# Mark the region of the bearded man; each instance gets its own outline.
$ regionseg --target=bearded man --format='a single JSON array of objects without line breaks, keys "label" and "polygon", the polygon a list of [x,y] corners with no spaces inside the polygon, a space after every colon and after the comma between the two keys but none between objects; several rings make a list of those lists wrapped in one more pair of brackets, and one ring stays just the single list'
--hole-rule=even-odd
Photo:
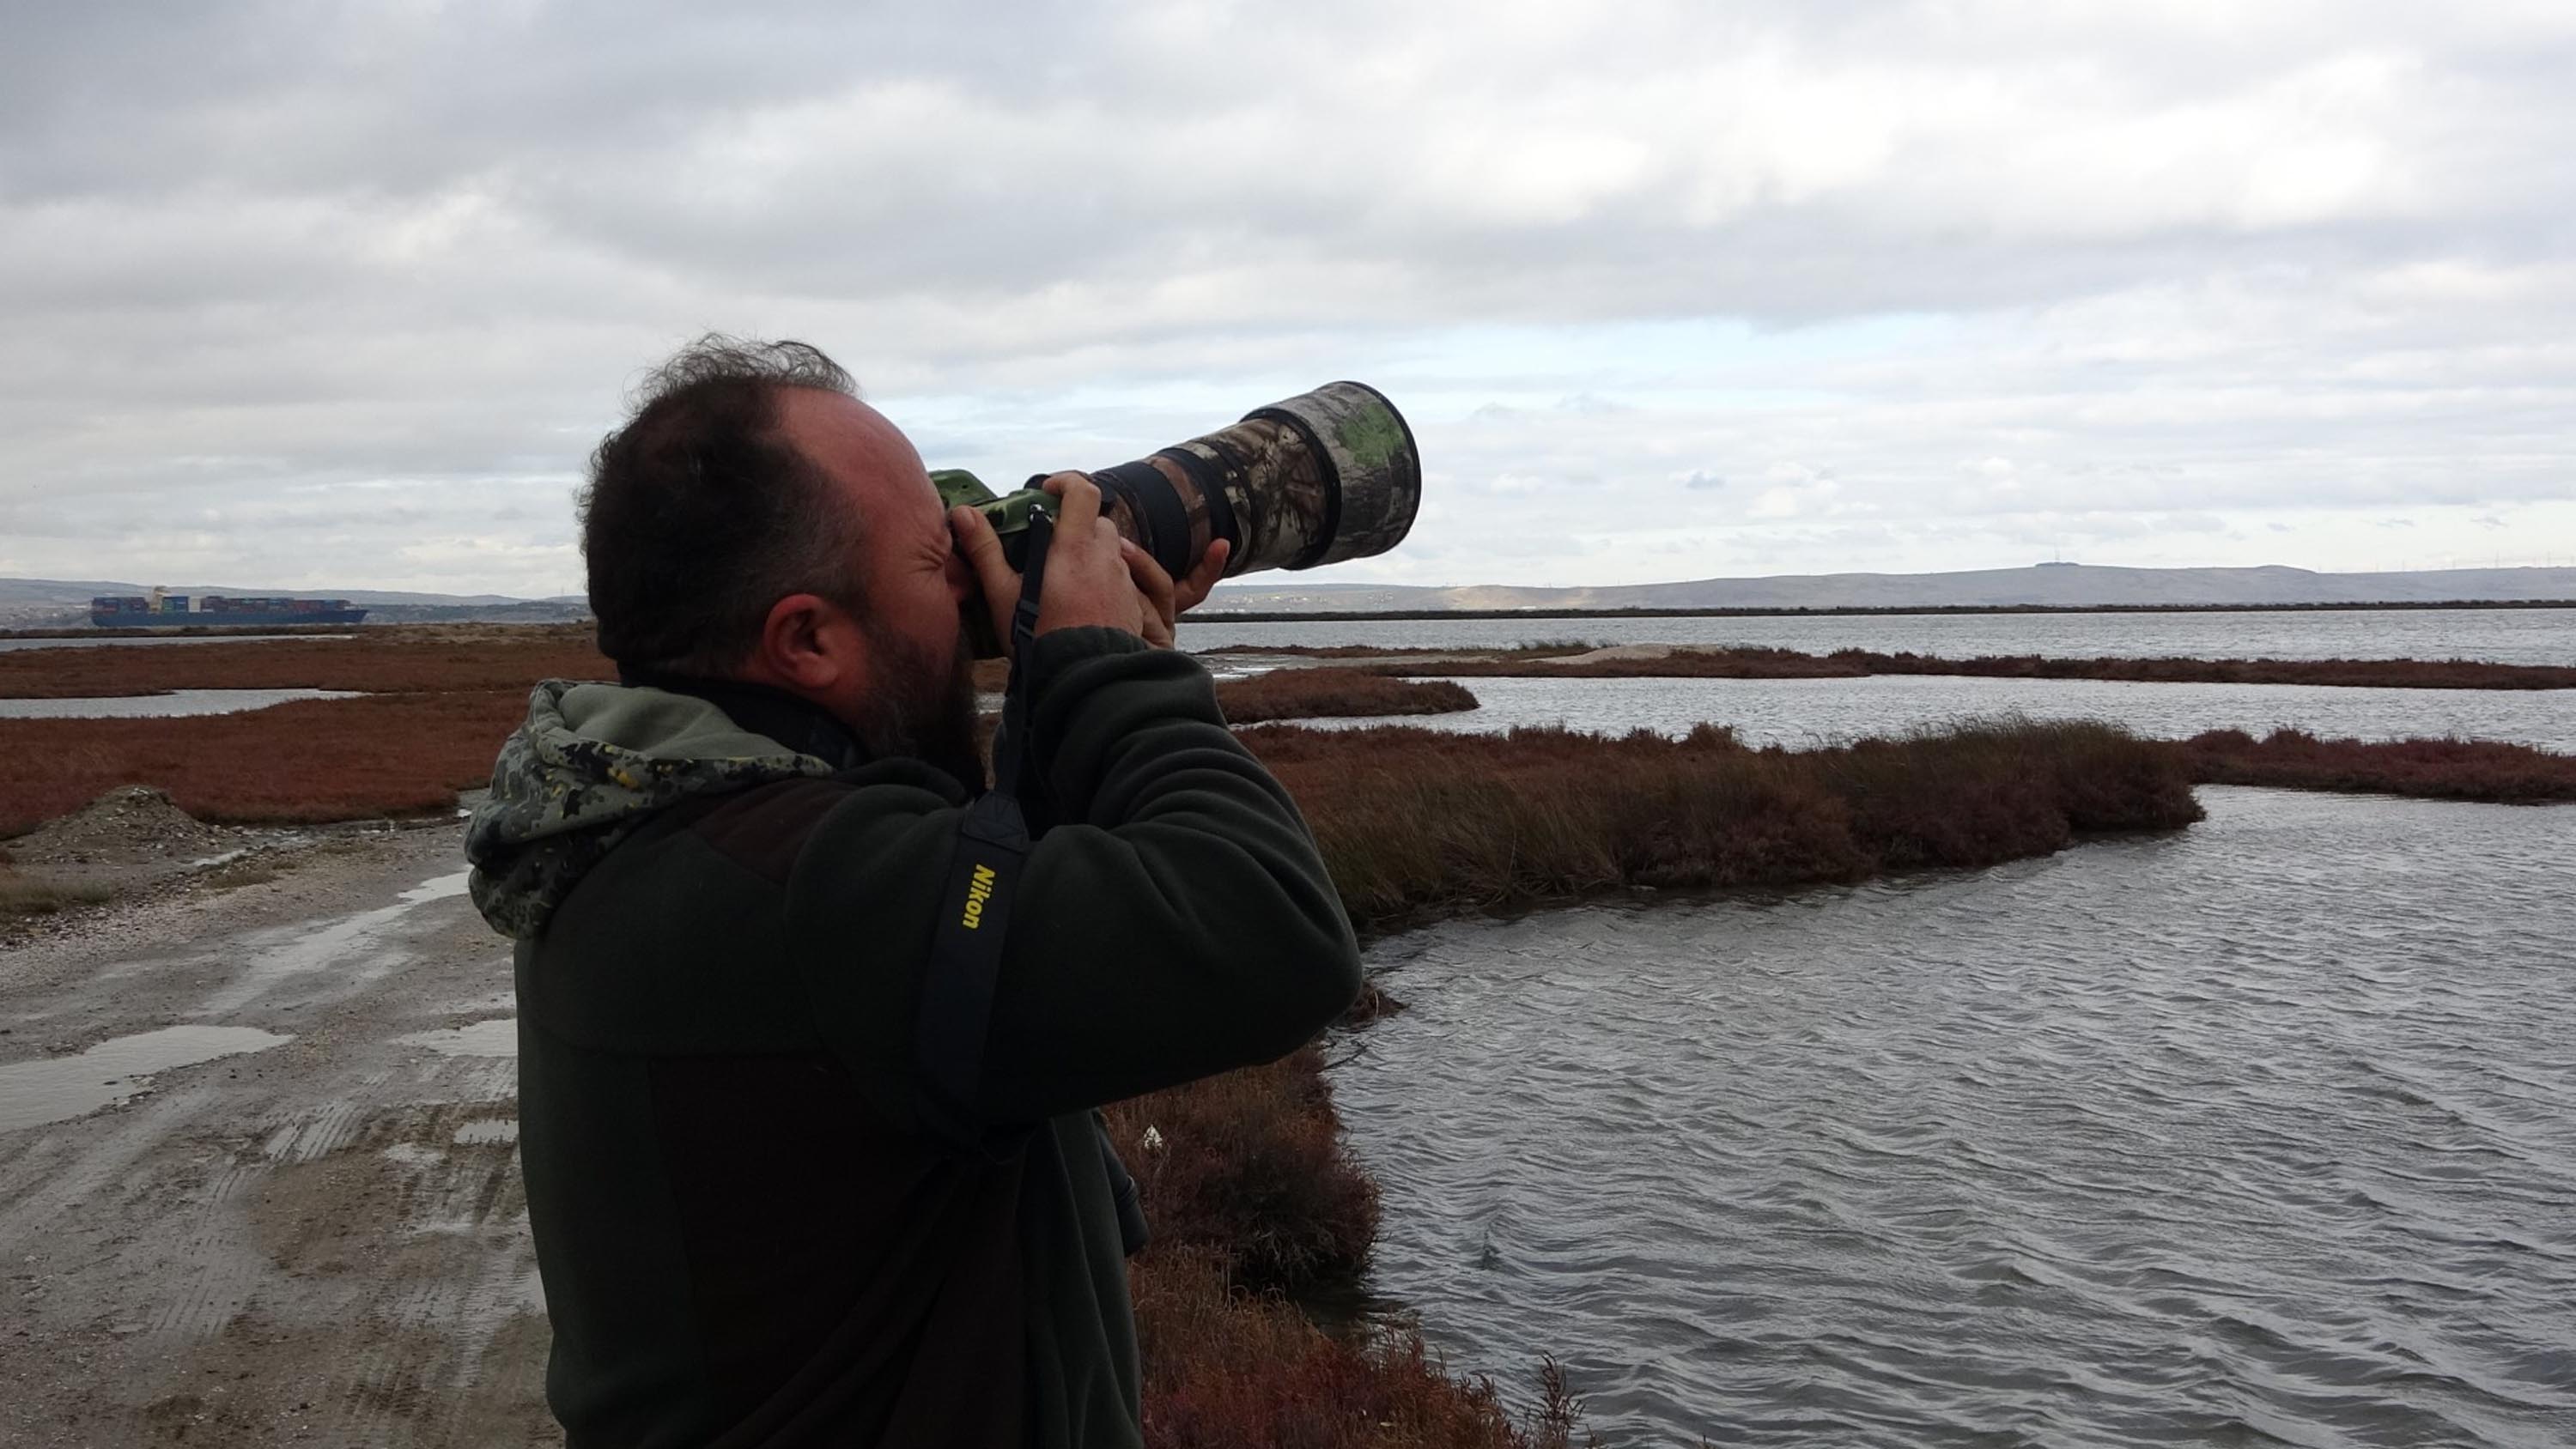
[{"label": "bearded man", "polygon": [[1127,1297],[1117,1162],[1097,1130],[1100,1105],[1292,1051],[1346,1007],[1359,986],[1352,932],[1297,810],[1225,726],[1203,667],[1173,647],[1175,618],[1222,574],[1223,545],[1177,584],[1101,519],[1098,489],[1078,473],[1048,479],[1060,509],[1014,687],[1016,790],[1031,839],[1001,907],[951,889],[972,802],[984,791],[967,617],[1011,620],[1023,587],[981,515],[943,509],[913,445],[815,348],[706,338],[663,366],[594,456],[581,510],[590,602],[618,683],[544,682],[502,753],[466,839],[476,905],[516,945],[522,1170],[554,1338],[546,1392],[573,1445],[1138,1445],[1137,1353]]}]

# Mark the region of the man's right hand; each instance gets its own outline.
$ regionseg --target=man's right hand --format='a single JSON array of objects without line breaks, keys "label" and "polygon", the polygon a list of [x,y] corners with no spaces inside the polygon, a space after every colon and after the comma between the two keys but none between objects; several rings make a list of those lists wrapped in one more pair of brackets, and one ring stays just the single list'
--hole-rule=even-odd
[{"label": "man's right hand", "polygon": [[[1042,486],[1059,501],[1034,633],[1041,634],[1069,627],[1106,626],[1153,640],[1157,609],[1141,590],[1124,541],[1101,511],[1101,491],[1085,474],[1065,471],[1048,477]],[[1010,649],[1009,622],[1020,598],[1021,578],[1007,563],[998,537],[979,513],[961,506],[949,515],[960,545],[981,584],[1006,653]]]}]

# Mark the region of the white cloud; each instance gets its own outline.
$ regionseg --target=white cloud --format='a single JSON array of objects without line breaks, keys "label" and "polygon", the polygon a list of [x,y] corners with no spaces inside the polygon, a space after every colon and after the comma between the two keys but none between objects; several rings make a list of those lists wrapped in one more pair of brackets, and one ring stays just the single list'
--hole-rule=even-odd
[{"label": "white cloud", "polygon": [[[2396,511],[2491,550],[2498,516],[2535,555],[2576,551],[2544,505],[2576,490],[2576,270],[2564,261],[2576,11],[2548,3],[2061,6],[2003,0],[1598,7],[1462,3],[1306,6],[1295,25],[1229,4],[974,7],[973,11],[621,6],[56,8],[17,21],[0,72],[0,417],[15,445],[0,491],[19,572],[238,577],[250,582],[566,591],[579,583],[561,499],[636,368],[702,327],[807,335],[833,349],[938,457],[1009,474],[1132,452],[1333,375],[1379,380],[1415,418],[1433,480],[1477,504],[1422,514],[1423,542],[1351,574],[1465,583],[1547,556],[1568,582],[1625,579],[1637,569],[1960,567],[2019,562],[2056,540],[2096,561],[2371,563],[2360,540]],[[1663,554],[1680,508],[1708,548]],[[2351,523],[2275,531],[2282,509]]]}]

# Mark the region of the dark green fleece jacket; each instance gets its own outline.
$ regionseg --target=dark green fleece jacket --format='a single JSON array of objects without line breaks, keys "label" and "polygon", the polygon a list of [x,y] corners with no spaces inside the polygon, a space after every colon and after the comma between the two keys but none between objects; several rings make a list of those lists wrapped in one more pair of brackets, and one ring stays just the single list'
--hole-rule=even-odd
[{"label": "dark green fleece jacket", "polygon": [[1110,630],[1046,634],[1027,660],[1032,814],[1044,824],[1011,909],[970,1116],[989,1147],[963,1151],[941,1135],[916,1055],[917,1010],[966,794],[958,782],[914,759],[864,760],[828,718],[798,705],[597,684],[540,686],[467,836],[477,905],[516,942],[523,1170],[554,1339],[547,1394],[575,1449],[635,1445],[1134,1445],[1140,1442],[1135,1344],[1112,1192],[1089,1114],[1102,1104],[1292,1051],[1347,1005],[1359,984],[1353,935],[1306,829],[1285,793],[1228,732],[1197,661]]}]

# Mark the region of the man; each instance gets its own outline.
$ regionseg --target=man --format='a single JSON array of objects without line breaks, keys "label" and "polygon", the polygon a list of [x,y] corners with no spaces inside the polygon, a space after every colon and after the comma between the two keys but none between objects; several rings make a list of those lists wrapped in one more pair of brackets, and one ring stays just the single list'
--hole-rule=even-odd
[{"label": "man", "polygon": [[666,364],[596,455],[581,510],[591,603],[619,684],[543,683],[467,833],[477,906],[517,944],[522,1166],[554,1336],[547,1397],[573,1445],[1131,1445],[1139,1442],[1137,1362],[1113,1182],[1123,1177],[1094,1130],[1099,1105],[1294,1050],[1350,1002],[1359,981],[1352,933],[1303,823],[1285,794],[1226,729],[1202,666],[1171,648],[1174,618],[1219,576],[1221,552],[1178,585],[1099,519],[1099,491],[1077,473],[1048,480],[1061,505],[1022,675],[1021,795],[1035,839],[1008,907],[989,992],[961,1033],[949,972],[960,940],[947,893],[968,802],[983,788],[965,610],[1010,621],[1022,587],[980,515],[943,512],[913,446],[814,348],[707,339]]}]

